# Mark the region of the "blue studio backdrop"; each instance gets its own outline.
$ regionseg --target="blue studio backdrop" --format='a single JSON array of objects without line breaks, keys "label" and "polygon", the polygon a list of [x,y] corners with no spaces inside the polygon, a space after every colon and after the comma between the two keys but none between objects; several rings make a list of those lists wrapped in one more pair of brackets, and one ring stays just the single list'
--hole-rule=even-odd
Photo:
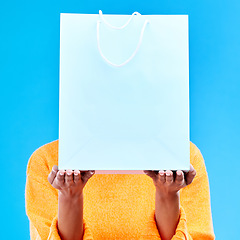
[{"label": "blue studio backdrop", "polygon": [[1,239],[29,239],[29,222],[25,212],[25,196],[26,168],[29,157],[35,149],[48,142],[58,139],[59,61],[60,33],[60,13],[92,13],[97,14],[100,8],[106,14],[131,14],[135,11],[145,14],[189,14],[190,101],[190,140],[198,146],[204,157],[209,177],[211,196],[211,202],[214,228],[217,239],[238,239],[238,235],[240,207],[239,201],[240,195],[237,184],[239,180],[238,173],[240,166],[239,155],[240,113],[239,109],[240,101],[240,27],[240,2],[236,0],[204,0],[200,1],[178,0],[121,1],[117,2],[105,0],[99,1],[50,0],[32,1],[0,0],[0,107],[1,111],[0,126],[0,158],[2,167],[1,222]]}]

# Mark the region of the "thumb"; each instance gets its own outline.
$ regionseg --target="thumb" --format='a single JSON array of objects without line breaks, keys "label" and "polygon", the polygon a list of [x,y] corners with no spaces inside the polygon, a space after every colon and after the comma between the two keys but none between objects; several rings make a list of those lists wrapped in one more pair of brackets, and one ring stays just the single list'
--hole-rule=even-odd
[{"label": "thumb", "polygon": [[91,170],[87,171],[80,171],[81,173],[81,178],[84,183],[85,183],[95,174],[95,170]]},{"label": "thumb", "polygon": [[196,175],[196,171],[190,163],[190,169],[186,175],[186,183],[187,185],[191,184],[193,180]]}]

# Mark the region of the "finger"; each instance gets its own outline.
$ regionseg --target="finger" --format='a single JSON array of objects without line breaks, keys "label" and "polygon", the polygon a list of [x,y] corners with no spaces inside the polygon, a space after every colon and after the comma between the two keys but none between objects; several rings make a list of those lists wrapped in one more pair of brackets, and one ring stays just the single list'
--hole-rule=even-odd
[{"label": "finger", "polygon": [[59,185],[63,185],[65,181],[65,171],[63,170],[59,170],[56,177],[57,181],[58,186]]},{"label": "finger", "polygon": [[51,185],[56,177],[58,170],[58,166],[56,165],[54,165],[52,169],[52,170],[48,176],[48,180]]},{"label": "finger", "polygon": [[173,174],[173,183],[175,181],[176,177],[176,173],[177,171],[176,170],[172,170]]},{"label": "finger", "polygon": [[69,169],[67,169],[65,176],[65,184],[67,185],[71,185],[73,182],[73,171]]},{"label": "finger", "polygon": [[92,171],[89,170],[87,171],[81,171],[81,178],[84,183],[85,183],[95,174],[95,170],[90,170]]},{"label": "finger", "polygon": [[153,180],[157,180],[156,179],[158,172],[159,171],[148,170],[144,170],[144,173],[148,176],[152,178]]},{"label": "finger", "polygon": [[169,170],[167,170],[166,173],[166,184],[169,185],[173,183],[173,172]]},{"label": "finger", "polygon": [[75,182],[76,184],[80,182],[78,181],[81,181],[81,177],[80,172],[79,170],[74,170],[74,178],[73,176],[74,180],[74,184]]},{"label": "finger", "polygon": [[196,171],[190,163],[190,169],[186,175],[186,183],[188,186],[191,182],[192,183],[193,180],[196,175]]},{"label": "finger", "polygon": [[159,178],[161,183],[165,183],[166,181],[166,176],[164,171],[162,170],[159,171],[159,175],[160,177]]},{"label": "finger", "polygon": [[183,185],[184,183],[184,174],[181,170],[177,170],[176,174],[175,183],[179,186]]}]

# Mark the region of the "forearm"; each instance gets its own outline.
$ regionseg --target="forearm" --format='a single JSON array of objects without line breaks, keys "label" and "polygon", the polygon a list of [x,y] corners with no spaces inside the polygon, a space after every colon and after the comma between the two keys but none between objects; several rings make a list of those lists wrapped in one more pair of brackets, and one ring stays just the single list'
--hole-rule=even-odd
[{"label": "forearm", "polygon": [[175,233],[177,225],[179,220],[180,214],[180,205],[179,192],[169,196],[164,196],[159,192],[156,189],[155,198],[155,216],[158,229],[160,235],[162,240],[170,240],[173,236]]},{"label": "forearm", "polygon": [[83,238],[83,194],[77,197],[73,197],[68,195],[65,195],[59,192],[58,197],[59,195],[58,212],[58,230],[62,240],[82,240]]}]

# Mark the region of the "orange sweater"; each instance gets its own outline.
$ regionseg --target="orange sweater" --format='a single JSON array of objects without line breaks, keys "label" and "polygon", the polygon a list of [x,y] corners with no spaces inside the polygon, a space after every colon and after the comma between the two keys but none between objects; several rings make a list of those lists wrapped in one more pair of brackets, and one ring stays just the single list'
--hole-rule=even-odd
[{"label": "orange sweater", "polygon": [[[95,174],[87,183],[83,190],[84,202],[83,217],[84,233],[83,240],[105,240],[109,239],[146,240],[161,240],[154,217],[155,199],[155,187],[150,177],[144,174]],[[47,178],[53,166],[58,164],[58,139],[41,147],[34,152],[30,158],[27,167],[27,178],[25,191],[26,203],[26,213],[30,221],[30,230],[31,240],[60,240],[57,227],[58,215],[58,190],[52,187]],[[186,187],[180,190],[180,219],[175,234],[172,239],[177,240],[182,239],[210,240],[215,239],[212,222],[208,177],[205,166],[204,160],[198,148],[190,141],[190,149],[191,163],[196,170],[197,174],[192,183]]]}]

